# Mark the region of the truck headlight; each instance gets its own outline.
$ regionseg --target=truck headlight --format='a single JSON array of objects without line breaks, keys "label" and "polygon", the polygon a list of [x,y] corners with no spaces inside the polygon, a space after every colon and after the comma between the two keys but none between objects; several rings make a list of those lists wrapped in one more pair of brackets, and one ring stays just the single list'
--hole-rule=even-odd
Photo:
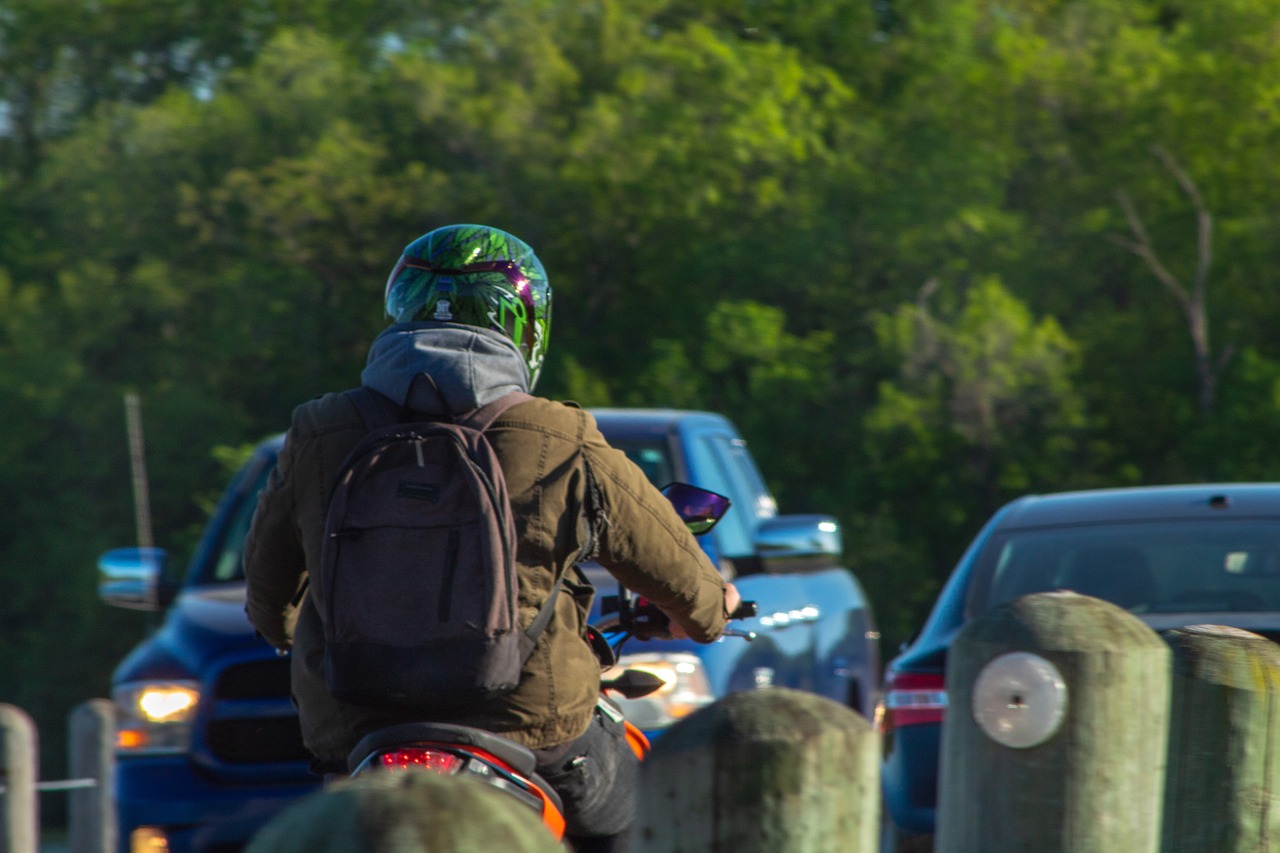
[{"label": "truck headlight", "polygon": [[[616,668],[644,670],[658,676],[665,682],[664,686],[649,695],[634,699],[612,697],[632,724],[643,730],[652,731],[664,728],[714,700],[702,663],[695,655],[684,653],[639,653],[622,655]],[[612,671],[603,675],[607,678],[616,673]]]},{"label": "truck headlight", "polygon": [[193,722],[199,701],[199,683],[194,681],[149,681],[122,684],[112,692],[117,709],[116,748],[119,753],[176,753],[185,752],[189,747]]}]

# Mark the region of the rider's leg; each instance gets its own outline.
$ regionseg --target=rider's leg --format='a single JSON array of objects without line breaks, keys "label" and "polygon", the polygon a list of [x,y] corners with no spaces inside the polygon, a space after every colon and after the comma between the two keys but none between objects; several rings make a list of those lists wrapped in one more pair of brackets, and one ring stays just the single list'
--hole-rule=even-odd
[{"label": "rider's leg", "polygon": [[566,835],[579,853],[623,853],[628,849],[627,839],[634,816],[639,761],[626,740],[622,722],[598,710],[587,731],[574,741],[560,747],[538,751],[538,772],[559,794],[565,806]]}]

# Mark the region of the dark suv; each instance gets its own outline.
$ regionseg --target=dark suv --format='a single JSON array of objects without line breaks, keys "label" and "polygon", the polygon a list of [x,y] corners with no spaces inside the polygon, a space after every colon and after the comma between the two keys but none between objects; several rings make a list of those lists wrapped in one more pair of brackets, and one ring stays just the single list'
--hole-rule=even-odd
[{"label": "dark suv", "polygon": [[1031,593],[1067,589],[1119,604],[1158,632],[1201,622],[1232,626],[1280,640],[1280,483],[1258,483],[1130,488],[1025,496],[1005,506],[983,527],[956,566],[919,635],[886,668],[883,701],[877,713],[885,744],[882,779],[885,813],[882,853],[929,850],[935,825],[941,735],[948,704],[946,669],[949,646],[962,626],[995,606]]},{"label": "dark suv", "polygon": [[[205,531],[181,586],[163,585],[165,553],[128,548],[106,553],[100,561],[103,597],[114,605],[168,610],[162,627],[119,664],[113,683],[119,718],[115,790],[122,851],[224,853],[236,852],[281,806],[314,789],[289,692],[288,661],[255,636],[245,617],[241,550],[259,492],[274,465],[280,445],[279,437],[263,443],[232,481]],[[730,513],[700,542],[725,575],[733,577],[744,598],[759,602],[759,616],[740,625],[759,634],[753,643],[732,637],[706,646],[687,641],[632,642],[623,660],[628,667],[650,669],[667,683],[652,696],[624,703],[628,718],[655,737],[673,721],[731,691],[778,685],[820,693],[870,715],[878,685],[878,638],[870,608],[853,574],[838,565],[842,537],[834,520],[822,515],[780,516],[746,446],[729,421],[709,413],[661,410],[609,410],[593,412],[609,442],[625,451],[657,486],[683,480],[731,497]],[[586,567],[599,592],[595,606],[616,589],[616,582],[599,567]]]}]

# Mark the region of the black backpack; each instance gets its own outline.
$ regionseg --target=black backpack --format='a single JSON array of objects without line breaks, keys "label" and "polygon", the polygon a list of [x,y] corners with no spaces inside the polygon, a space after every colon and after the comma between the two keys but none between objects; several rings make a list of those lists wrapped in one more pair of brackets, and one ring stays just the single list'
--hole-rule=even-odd
[{"label": "black backpack", "polygon": [[407,707],[426,711],[455,709],[513,690],[538,638],[553,615],[558,583],[528,631],[520,631],[517,612],[516,533],[502,470],[484,432],[507,408],[533,398],[517,391],[451,422],[421,420],[370,388],[346,391],[370,430],[345,460],[330,499],[320,566],[315,576],[325,641],[324,673],[328,690],[340,700],[376,707]]}]

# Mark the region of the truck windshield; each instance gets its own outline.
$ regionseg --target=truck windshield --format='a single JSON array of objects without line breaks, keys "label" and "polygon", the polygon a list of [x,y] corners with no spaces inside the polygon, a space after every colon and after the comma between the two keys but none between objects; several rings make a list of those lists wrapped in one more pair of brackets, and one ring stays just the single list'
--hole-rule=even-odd
[{"label": "truck windshield", "polygon": [[[243,552],[246,538],[256,506],[258,493],[265,486],[273,465],[263,468],[252,487],[243,493],[244,497],[231,509],[224,528],[220,545],[215,551],[202,578],[204,582],[218,583],[243,580]],[[660,488],[674,481],[673,469],[668,448],[662,439],[612,440],[611,445],[621,450],[640,468],[651,483]]]}]

